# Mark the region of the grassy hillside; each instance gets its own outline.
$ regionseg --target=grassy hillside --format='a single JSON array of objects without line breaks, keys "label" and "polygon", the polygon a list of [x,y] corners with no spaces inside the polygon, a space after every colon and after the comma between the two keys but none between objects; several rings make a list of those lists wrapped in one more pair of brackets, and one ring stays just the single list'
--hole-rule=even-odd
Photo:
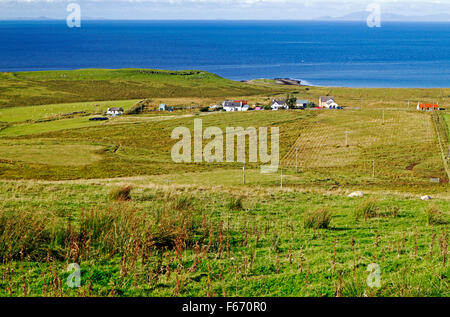
[{"label": "grassy hillside", "polygon": [[319,97],[325,95],[335,96],[337,102],[343,106],[369,108],[387,107],[398,108],[408,108],[408,100],[410,109],[414,109],[419,101],[428,103],[437,102],[444,106],[449,106],[450,89],[380,89],[282,86],[274,84],[272,80],[258,80],[248,83],[244,83],[228,80],[204,71],[172,71],[141,69],[126,69],[116,70],[94,69],[68,71],[51,71],[0,73],[0,108],[94,101],[106,101],[140,99],[148,98],[165,100],[178,98],[177,103],[190,103],[195,100],[199,104],[207,104],[220,101],[224,98],[236,98],[245,97],[252,102],[268,103],[274,96],[283,97],[288,91],[303,99],[308,99],[317,103]]},{"label": "grassy hillside", "polygon": [[274,86],[270,88],[232,81],[204,71],[171,71],[138,69],[104,70],[86,69],[88,70],[23,72],[11,73],[0,73],[0,107],[11,107],[89,101],[102,101],[151,98],[158,97],[219,97],[233,95],[253,95],[281,91],[280,86]]}]

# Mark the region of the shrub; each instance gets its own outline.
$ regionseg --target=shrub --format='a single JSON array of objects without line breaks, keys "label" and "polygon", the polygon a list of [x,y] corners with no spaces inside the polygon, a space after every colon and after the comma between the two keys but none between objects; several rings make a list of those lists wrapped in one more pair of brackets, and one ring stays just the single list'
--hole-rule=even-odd
[{"label": "shrub", "polygon": [[230,210],[234,210],[236,211],[245,209],[243,207],[243,198],[241,197],[236,197],[232,196],[234,197],[230,197],[226,204],[226,208]]},{"label": "shrub", "polygon": [[332,217],[328,209],[324,208],[320,208],[313,211],[306,213],[305,216],[304,222],[305,228],[321,229],[325,229],[329,228],[329,225],[331,221]]},{"label": "shrub", "polygon": [[131,200],[131,195],[130,195],[132,188],[132,186],[126,186],[122,187],[116,187],[110,190],[109,195],[109,200],[112,201],[127,201]]},{"label": "shrub", "polygon": [[377,217],[378,211],[377,201],[373,199],[367,199],[360,204],[355,211],[355,218],[358,219],[362,218],[365,220],[372,218]]},{"label": "shrub", "polygon": [[430,225],[440,225],[447,224],[444,213],[440,210],[438,206],[434,205],[429,205],[425,211],[427,219],[427,223]]}]

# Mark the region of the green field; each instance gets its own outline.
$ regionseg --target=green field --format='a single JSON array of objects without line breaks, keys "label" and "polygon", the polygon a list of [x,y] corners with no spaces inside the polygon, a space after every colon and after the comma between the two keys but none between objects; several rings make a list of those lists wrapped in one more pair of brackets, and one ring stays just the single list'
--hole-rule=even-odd
[{"label": "green field", "polygon": [[[325,296],[449,296],[450,271],[443,242],[448,240],[448,227],[441,225],[428,225],[426,213],[429,203],[420,201],[416,196],[370,194],[370,201],[347,198],[341,193],[300,192],[292,189],[231,187],[222,185],[210,187],[190,185],[152,185],[149,181],[135,186],[131,202],[115,202],[108,199],[111,181],[96,181],[92,183],[73,182],[53,184],[34,182],[0,182],[0,224],[3,229],[0,235],[0,255],[4,263],[0,268],[6,278],[1,280],[0,294],[4,296]],[[319,208],[327,208],[332,216],[328,229],[305,228],[305,216]],[[80,263],[82,273],[81,288],[71,290],[67,285],[67,263]],[[370,263],[379,264],[381,272],[381,288],[370,288],[366,282],[368,277],[367,268]],[[375,203],[378,215],[367,219],[355,219],[355,211],[362,210],[361,203]],[[433,203],[443,211],[448,207],[448,199]]]},{"label": "green field", "polygon": [[444,118],[447,126],[448,137],[450,140],[450,114],[446,114],[445,116],[444,114]]},{"label": "green field", "polygon": [[29,121],[60,119],[66,116],[75,115],[80,113],[83,114],[102,114],[106,112],[107,108],[112,107],[121,107],[127,110],[139,100],[127,100],[123,101],[119,100],[120,101],[94,102],[86,102],[66,104],[54,104],[38,106],[0,108],[0,117],[2,122],[15,123]]},{"label": "green field", "polygon": [[[416,102],[438,100],[445,107],[450,89],[366,89],[278,86],[268,79],[247,83],[233,82],[205,72],[191,71],[174,72],[131,69],[12,73],[0,73],[0,277],[0,296],[370,296],[449,296],[448,238],[450,201],[449,181],[444,164],[449,138],[441,137],[450,126],[450,115],[444,111],[438,116],[415,110]],[[224,131],[228,127],[279,127],[281,168],[275,174],[262,174],[258,163],[246,164],[244,185],[242,163],[173,163],[170,150],[177,141],[170,138],[174,127],[187,127],[192,131],[195,119],[202,119],[203,128],[218,127]],[[272,98],[288,94],[315,101],[322,95],[334,95],[345,111],[313,110],[222,112],[203,113],[191,106],[206,106],[234,98],[247,98],[250,104],[268,104]],[[111,118],[104,122],[88,121],[92,116],[103,114],[109,106],[118,106],[128,109],[144,98],[156,107],[161,102],[184,109],[172,112],[148,112]],[[66,284],[68,263],[78,263],[81,267],[81,288],[71,289]],[[381,287],[371,287],[367,282],[371,263],[380,266]],[[363,191],[363,198],[348,198],[353,191]],[[421,201],[423,195],[432,195],[432,201]]]}]

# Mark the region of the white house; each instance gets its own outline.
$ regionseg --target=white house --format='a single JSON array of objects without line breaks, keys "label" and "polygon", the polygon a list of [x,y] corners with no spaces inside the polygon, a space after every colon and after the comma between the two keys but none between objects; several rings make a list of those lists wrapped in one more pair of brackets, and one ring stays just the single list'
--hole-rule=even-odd
[{"label": "white house", "polygon": [[246,100],[235,100],[233,101],[225,101],[222,103],[223,107],[224,110],[228,112],[241,111],[247,111],[250,109]]},{"label": "white house", "polygon": [[326,96],[321,96],[319,99],[319,105],[317,105],[321,108],[327,108],[327,103],[332,102],[334,102],[334,97]]},{"label": "white house", "polygon": [[118,115],[122,115],[124,113],[124,109],[123,108],[113,107],[112,108],[108,108],[107,111],[107,115],[118,116]]},{"label": "white house", "polygon": [[335,102],[334,97],[330,97],[329,96],[325,97],[320,97],[319,102],[319,107],[321,108],[334,109],[338,109],[339,107],[339,105]]},{"label": "white house", "polygon": [[272,110],[277,111],[281,109],[289,109],[289,107],[286,102],[285,100],[273,100],[271,106]]}]

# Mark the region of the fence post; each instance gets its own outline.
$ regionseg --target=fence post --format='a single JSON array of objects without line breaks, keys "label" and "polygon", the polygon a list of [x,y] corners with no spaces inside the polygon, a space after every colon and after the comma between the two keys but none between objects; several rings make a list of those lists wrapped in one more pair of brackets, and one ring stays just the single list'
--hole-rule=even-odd
[{"label": "fence post", "polygon": [[280,188],[283,188],[283,170],[281,167],[281,171],[280,184]]}]

